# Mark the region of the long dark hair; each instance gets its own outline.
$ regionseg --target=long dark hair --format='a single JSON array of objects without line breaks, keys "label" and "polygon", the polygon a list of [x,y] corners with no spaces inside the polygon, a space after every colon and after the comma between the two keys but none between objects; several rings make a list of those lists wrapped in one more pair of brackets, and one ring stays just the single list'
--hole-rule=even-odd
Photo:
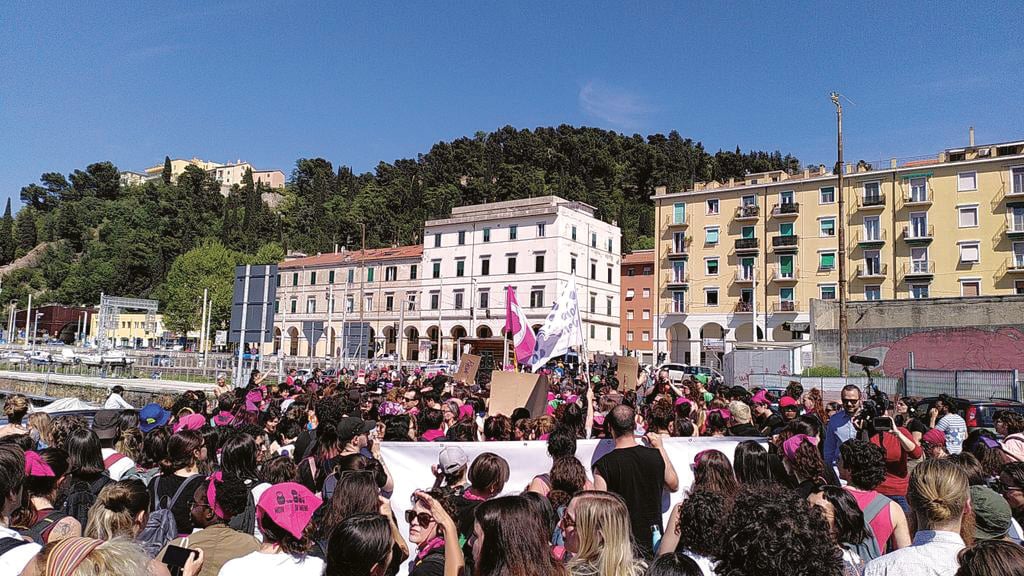
[{"label": "long dark hair", "polygon": [[859,545],[867,539],[868,535],[865,525],[863,513],[853,495],[843,488],[837,486],[825,485],[820,488],[822,495],[833,507],[835,535],[836,541],[842,545],[853,546]]},{"label": "long dark hair", "polygon": [[759,482],[769,482],[774,480],[772,472],[768,462],[768,453],[764,446],[754,440],[746,440],[737,444],[734,453],[733,466],[736,478],[740,484],[751,484]]},{"label": "long dark hair", "polygon": [[357,514],[367,514],[377,512],[380,507],[380,490],[372,471],[357,470],[350,470],[339,473],[337,485],[329,503],[329,507],[318,532],[324,540],[330,536],[334,530],[344,519]]},{"label": "long dark hair", "polygon": [[257,470],[257,449],[255,440],[248,434],[242,433],[227,439],[221,450],[221,467],[225,474],[232,474],[243,480],[258,480],[259,476]]},{"label": "long dark hair", "polygon": [[194,453],[204,447],[204,438],[199,432],[192,430],[183,430],[174,434],[168,439],[166,447],[166,455],[160,463],[162,473],[166,475],[174,474],[178,470],[199,464]]},{"label": "long dark hair", "polygon": [[144,469],[150,469],[159,467],[162,460],[166,458],[167,452],[167,443],[170,436],[170,433],[166,427],[157,427],[145,434],[143,442],[142,460],[141,464]]},{"label": "long dark hair", "polygon": [[476,559],[475,576],[561,576],[566,574],[565,568],[551,556],[547,528],[531,503],[521,496],[507,496],[484,501],[475,509],[475,521],[480,525],[483,535],[483,542],[480,557]]},{"label": "long dark hair", "polygon": [[80,428],[72,431],[68,437],[66,445],[67,447],[69,475],[73,481],[86,481],[91,482],[97,479],[105,470],[100,442],[97,436],[92,430]]},{"label": "long dark hair", "polygon": [[737,491],[739,484],[736,479],[732,466],[726,455],[717,450],[705,450],[696,455],[694,469],[694,480],[691,491],[695,492],[700,490],[717,492],[727,497],[731,496]]},{"label": "long dark hair", "polygon": [[388,519],[376,513],[354,515],[344,519],[332,533],[327,549],[325,576],[364,576],[369,574],[375,565],[382,565],[386,563],[393,544],[393,539]]},{"label": "long dark hair", "polygon": [[21,506],[11,514],[11,526],[21,529],[28,529],[35,523],[38,510],[32,502],[32,497],[40,497],[48,499],[52,502],[55,498],[59,481],[67,474],[69,465],[67,453],[57,448],[48,448],[39,453],[40,457],[53,470],[54,476],[32,476],[26,475],[24,480]]}]

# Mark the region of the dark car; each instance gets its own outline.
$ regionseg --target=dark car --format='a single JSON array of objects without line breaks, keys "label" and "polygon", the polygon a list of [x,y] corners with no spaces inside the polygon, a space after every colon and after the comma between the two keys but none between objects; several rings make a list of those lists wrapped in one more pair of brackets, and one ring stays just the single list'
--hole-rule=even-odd
[{"label": "dark car", "polygon": [[[964,419],[969,431],[978,428],[994,430],[995,426],[994,417],[997,412],[1009,410],[1024,415],[1024,404],[1013,400],[994,398],[986,400],[970,400],[958,398],[953,398],[956,405],[956,412]],[[928,397],[920,400],[916,406],[916,411],[924,420],[926,424],[930,421],[929,410],[939,397]]]}]

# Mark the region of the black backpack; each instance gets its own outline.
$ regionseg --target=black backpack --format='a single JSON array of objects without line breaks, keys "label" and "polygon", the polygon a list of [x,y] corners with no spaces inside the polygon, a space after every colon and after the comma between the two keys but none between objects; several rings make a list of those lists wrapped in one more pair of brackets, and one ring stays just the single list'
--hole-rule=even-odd
[{"label": "black backpack", "polygon": [[21,535],[41,545],[46,544],[49,533],[56,524],[69,516],[56,510],[52,511],[28,529],[19,531]]},{"label": "black backpack", "polygon": [[84,528],[87,524],[89,511],[96,501],[98,495],[102,488],[112,481],[105,473],[91,483],[84,481],[75,481],[71,486],[60,511],[64,514],[76,518]]},{"label": "black backpack", "polygon": [[12,550],[23,545],[29,544],[30,542],[11,537],[0,538],[0,557],[1,557]]},{"label": "black backpack", "polygon": [[256,504],[251,489],[248,489],[248,499],[246,507],[243,512],[237,514],[230,519],[228,523],[228,527],[245,534],[254,535],[256,527]]}]

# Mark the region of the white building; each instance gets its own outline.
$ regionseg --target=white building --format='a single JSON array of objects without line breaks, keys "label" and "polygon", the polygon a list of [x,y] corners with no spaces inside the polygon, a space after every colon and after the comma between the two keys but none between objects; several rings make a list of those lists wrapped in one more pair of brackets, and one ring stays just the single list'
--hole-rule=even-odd
[{"label": "white building", "polygon": [[[575,274],[589,353],[612,353],[619,352],[620,228],[594,218],[595,209],[589,205],[552,196],[453,208],[451,217],[425,222],[420,313],[420,333],[436,343],[440,332],[442,358],[456,358],[459,338],[499,336],[505,323],[505,287],[511,284],[516,290],[517,298],[535,329],[540,327],[571,274]],[[436,355],[435,343],[431,349],[431,357]]]},{"label": "white building", "polygon": [[220,165],[207,171],[221,184],[221,193],[226,196],[230,191],[232,186],[237,185],[241,186],[246,172],[252,170],[254,184],[261,183],[266,187],[275,189],[284,187],[285,181],[285,174],[279,170],[258,170],[249,163],[239,161],[232,164]]}]

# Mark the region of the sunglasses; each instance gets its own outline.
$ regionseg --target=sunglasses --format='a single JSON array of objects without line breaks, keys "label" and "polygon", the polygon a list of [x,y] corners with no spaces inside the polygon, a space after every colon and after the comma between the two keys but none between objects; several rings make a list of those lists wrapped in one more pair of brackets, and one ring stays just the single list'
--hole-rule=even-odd
[{"label": "sunglasses", "polygon": [[413,510],[407,510],[405,513],[405,521],[411,526],[415,519],[419,526],[424,528],[430,525],[435,520],[430,514],[423,512],[417,513]]},{"label": "sunglasses", "polygon": [[993,489],[997,492],[1001,494],[1014,491],[1024,491],[1024,488],[1017,486],[1013,486],[1007,485],[999,481],[996,481],[993,486]]}]

